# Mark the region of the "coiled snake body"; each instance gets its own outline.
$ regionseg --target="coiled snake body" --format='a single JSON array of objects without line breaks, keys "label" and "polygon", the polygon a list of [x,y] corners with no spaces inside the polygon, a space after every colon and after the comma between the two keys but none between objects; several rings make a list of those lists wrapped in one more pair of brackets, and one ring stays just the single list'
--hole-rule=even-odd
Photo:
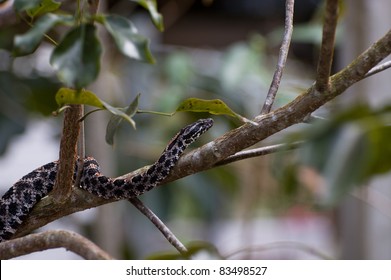
[{"label": "coiled snake body", "polygon": [[[84,159],[84,166],[80,184],[81,188],[95,195],[108,199],[122,199],[134,197],[142,194],[150,190],[156,186],[167,177],[186,148],[197,139],[213,125],[213,119],[201,119],[181,129],[170,142],[162,153],[158,160],[143,173],[135,176],[128,180],[122,179],[113,179],[105,176],[100,173],[99,166],[94,158],[88,157]],[[35,204],[38,202],[52,190],[55,182],[57,172],[58,162],[56,161],[47,164],[36,169],[23,177],[12,186],[3,196],[0,201],[0,242],[10,239],[17,229],[28,216]],[[77,164],[75,164],[75,172],[74,178],[76,178],[77,170]]]}]

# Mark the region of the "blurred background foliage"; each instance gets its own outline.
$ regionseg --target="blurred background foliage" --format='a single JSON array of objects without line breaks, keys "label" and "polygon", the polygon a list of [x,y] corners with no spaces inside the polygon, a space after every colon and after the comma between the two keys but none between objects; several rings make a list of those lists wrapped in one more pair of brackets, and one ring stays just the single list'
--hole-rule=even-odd
[{"label": "blurred background foliage", "polygon": [[[217,168],[176,181],[142,196],[143,200],[195,254],[205,250],[201,258],[221,258],[249,246],[238,258],[321,258],[326,255],[302,248],[300,241],[335,257],[364,258],[368,255],[353,252],[343,256],[337,248],[340,243],[341,229],[336,218],[339,206],[355,187],[365,184],[372,176],[389,171],[388,155],[389,109],[372,109],[367,106],[343,106],[337,101],[316,113],[329,119],[318,123],[297,125],[266,140],[261,145],[301,140],[308,141],[301,149],[244,161]],[[190,97],[210,99],[220,98],[236,112],[250,119],[259,113],[272,78],[283,29],[285,1],[184,0],[162,0],[157,2],[164,19],[165,30],[162,34],[154,27],[146,10],[129,1],[117,1],[100,1],[105,13],[119,14],[131,20],[142,35],[151,40],[151,51],[157,63],[151,65],[126,58],[114,46],[114,41],[100,31],[103,45],[102,72],[93,91],[111,104],[121,107],[128,105],[140,92],[140,109],[172,113],[181,101]],[[17,15],[11,24],[2,24],[0,33],[0,154],[4,154],[17,135],[23,133],[32,120],[46,121],[57,107],[53,96],[61,85],[48,61],[53,46],[45,41],[31,56],[12,57],[13,38],[30,28]],[[169,140],[179,128],[207,114],[178,113],[171,118],[144,114],[136,114],[137,131],[127,124],[123,124],[115,137],[114,149],[99,146],[95,137],[104,138],[104,134],[87,136],[87,151],[109,149],[115,161],[112,177],[123,174],[154,161]],[[289,59],[275,105],[279,107],[289,102],[313,82],[320,39],[323,5],[322,0],[302,0],[295,3],[295,28]],[[131,206],[125,203],[116,203],[115,210],[118,228],[111,228],[118,240],[111,253],[120,258],[176,258],[174,251],[156,229]],[[210,132],[196,143],[200,145],[238,126],[238,122],[227,117],[213,116],[216,123]],[[91,217],[87,220],[79,219],[80,226],[92,240],[98,239],[96,223],[103,222]],[[254,253],[250,248],[280,240],[293,242],[276,245],[277,250],[263,247]],[[50,36],[58,41],[64,31],[63,27],[50,31]],[[338,60],[342,34],[348,35],[339,27],[336,54]],[[350,7],[345,1],[341,1],[341,22]],[[74,5],[62,0],[64,9],[72,10]],[[61,124],[57,116],[54,130],[58,131]],[[334,73],[340,66],[336,62],[333,67]],[[90,120],[86,119],[87,132]]]}]

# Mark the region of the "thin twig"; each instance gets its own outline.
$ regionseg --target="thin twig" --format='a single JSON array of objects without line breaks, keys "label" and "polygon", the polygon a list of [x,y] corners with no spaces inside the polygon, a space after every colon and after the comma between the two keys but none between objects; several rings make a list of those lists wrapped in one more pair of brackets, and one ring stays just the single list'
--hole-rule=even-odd
[{"label": "thin twig", "polygon": [[283,70],[285,66],[289,50],[293,29],[294,0],[286,0],[286,9],[284,34],[280,50],[279,55],[277,66],[274,74],[273,79],[268,92],[265,102],[261,111],[261,114],[265,114],[269,113],[271,109],[275,99],[281,81],[282,75]]},{"label": "thin twig", "polygon": [[135,197],[136,198],[131,198],[127,200],[131,203],[143,214],[154,224],[165,237],[181,254],[185,256],[188,254],[188,250],[170,230],[148,207],[144,205],[142,201]]},{"label": "thin twig", "polygon": [[384,63],[373,68],[369,71],[368,72],[365,76],[365,78],[369,77],[373,75],[383,71],[391,67],[391,61],[388,61]]},{"label": "thin twig", "polygon": [[214,166],[219,166],[224,165],[241,160],[265,155],[273,153],[281,152],[299,148],[304,142],[302,141],[297,141],[299,142],[295,142],[287,144],[279,144],[248,150],[239,152],[231,156],[230,156],[223,160],[216,163]]},{"label": "thin twig", "polygon": [[64,248],[79,255],[85,259],[94,260],[104,260],[113,259],[109,254],[104,251],[95,244],[86,238],[76,233],[62,230],[53,230],[40,233],[27,235],[27,236],[0,243],[0,260],[8,259],[44,250],[58,248]]},{"label": "thin twig", "polygon": [[318,63],[317,69],[316,88],[317,91],[322,92],[329,90],[329,80],[333,58],[333,54],[335,41],[335,36],[338,17],[338,0],[326,0],[326,6],[323,27],[322,41]]}]

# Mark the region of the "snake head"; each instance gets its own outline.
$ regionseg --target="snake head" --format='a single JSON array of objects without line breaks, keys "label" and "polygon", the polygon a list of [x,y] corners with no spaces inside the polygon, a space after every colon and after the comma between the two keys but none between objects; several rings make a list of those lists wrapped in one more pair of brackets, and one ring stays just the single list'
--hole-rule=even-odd
[{"label": "snake head", "polygon": [[197,139],[204,133],[208,130],[213,126],[213,120],[210,118],[206,119],[201,119],[185,127],[181,130],[179,134],[183,136],[181,137],[183,141],[188,145],[195,141]]},{"label": "snake head", "polygon": [[[188,125],[180,130],[174,137],[170,142],[164,151],[169,151],[173,149],[179,149],[181,153],[186,147],[195,141],[205,132],[213,126],[213,120],[210,118],[206,119],[201,119],[193,123]],[[177,152],[178,150],[174,151]]]}]

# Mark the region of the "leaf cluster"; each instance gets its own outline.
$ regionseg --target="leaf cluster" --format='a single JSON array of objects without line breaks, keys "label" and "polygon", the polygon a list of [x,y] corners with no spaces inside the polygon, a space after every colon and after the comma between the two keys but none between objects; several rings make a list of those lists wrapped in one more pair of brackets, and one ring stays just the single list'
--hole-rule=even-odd
[{"label": "leaf cluster", "polygon": [[[233,111],[225,103],[220,100],[187,99],[180,104],[175,112],[167,113],[144,111],[138,108],[139,95],[133,100],[129,106],[122,108],[115,107],[102,100],[94,92],[84,89],[97,78],[100,70],[100,58],[102,53],[101,40],[97,35],[96,23],[101,24],[112,37],[118,50],[127,57],[149,63],[155,63],[154,59],[149,48],[149,40],[140,34],[134,24],[127,18],[118,15],[108,14],[89,14],[81,9],[74,15],[61,11],[61,3],[51,0],[41,1],[15,1],[15,7],[18,12],[25,12],[30,17],[32,24],[31,29],[23,34],[15,36],[13,54],[17,56],[29,55],[34,52],[45,38],[49,39],[55,46],[50,58],[50,62],[58,77],[66,87],[60,88],[56,94],[55,98],[59,108],[56,113],[60,112],[70,104],[80,104],[92,106],[101,110],[108,110],[112,115],[106,129],[106,142],[112,146],[114,142],[114,135],[122,120],[126,120],[135,128],[136,124],[132,117],[137,113],[153,113],[170,116],[181,111],[204,112],[227,115],[237,119],[242,122],[251,122]],[[164,28],[161,15],[157,12],[156,1],[136,0],[137,3],[148,10],[155,25],[161,32]],[[62,26],[68,28],[61,41],[57,43],[47,35],[55,26]]]},{"label": "leaf cluster", "polygon": [[[80,89],[87,86],[97,78],[100,68],[100,59],[102,52],[101,40],[97,35],[97,28],[95,23],[101,24],[112,37],[119,51],[124,55],[130,58],[144,61],[150,63],[154,63],[154,59],[149,49],[149,40],[140,34],[132,22],[128,19],[124,17],[116,15],[97,14],[89,14],[80,8],[77,13],[73,15],[60,10],[62,4],[53,0],[32,1],[18,0],[14,2],[16,10],[21,13],[25,11],[30,18],[32,27],[25,33],[15,37],[13,54],[16,56],[21,56],[33,53],[38,47],[44,38],[48,38],[55,46],[50,61],[59,78],[66,86],[71,88]],[[151,15],[154,22],[159,29],[163,29],[162,24],[161,17],[156,11],[156,1],[134,1],[147,8]],[[68,28],[60,42],[56,42],[47,35],[50,30],[57,26],[62,26]]]}]

